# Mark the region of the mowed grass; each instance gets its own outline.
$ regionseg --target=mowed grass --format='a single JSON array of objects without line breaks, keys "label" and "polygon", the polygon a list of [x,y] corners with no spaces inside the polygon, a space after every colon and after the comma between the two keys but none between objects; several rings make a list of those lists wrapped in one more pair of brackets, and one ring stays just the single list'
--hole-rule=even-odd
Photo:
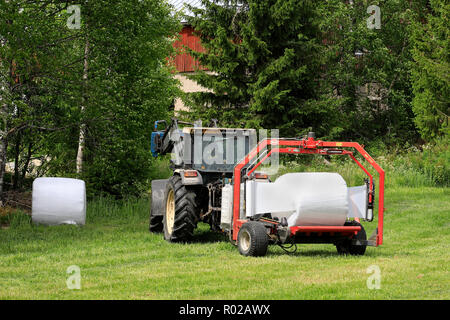
[{"label": "mowed grass", "polygon": [[[48,227],[31,225],[28,217],[22,215],[14,218],[9,228],[0,230],[0,299],[297,299],[450,299],[449,253],[450,233],[450,189],[436,188],[387,188],[384,243],[380,248],[368,247],[365,256],[338,256],[334,245],[299,245],[297,253],[289,255],[276,246],[270,247],[267,256],[259,258],[244,258],[222,235],[209,232],[208,226],[202,225],[197,231],[195,242],[188,244],[171,244],[163,240],[162,235],[148,233],[149,202],[144,199],[117,203],[106,200],[99,200],[89,203],[87,224],[83,227],[68,226]],[[65,282],[69,276],[66,271],[71,264],[81,267],[81,290],[69,290]],[[367,288],[367,280],[372,274],[366,272],[374,264],[381,270],[381,288],[372,290]],[[369,236],[377,225],[373,223],[364,223]]]}]

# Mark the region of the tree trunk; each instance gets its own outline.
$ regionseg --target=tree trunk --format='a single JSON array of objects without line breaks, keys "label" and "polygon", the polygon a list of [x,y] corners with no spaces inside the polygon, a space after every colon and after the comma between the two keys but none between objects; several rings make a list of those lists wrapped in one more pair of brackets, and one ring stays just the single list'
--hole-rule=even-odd
[{"label": "tree trunk", "polygon": [[22,184],[25,179],[31,159],[32,155],[32,150],[33,144],[31,141],[28,146],[28,150],[27,157],[24,164],[23,169],[22,167],[21,180],[20,178],[21,183],[20,187],[22,187]]},{"label": "tree trunk", "polygon": [[6,156],[7,144],[6,135],[2,137],[0,137],[0,207],[4,206],[3,205],[3,199],[4,201],[3,192],[4,178],[6,163]]},{"label": "tree trunk", "polygon": [[[88,62],[89,54],[89,49],[90,45],[87,39],[85,44],[84,59],[83,82],[83,89],[82,100],[81,111],[82,119],[85,112],[87,99],[87,95],[86,90],[87,90],[88,72],[89,66]],[[83,169],[83,159],[85,143],[85,133],[86,126],[83,121],[80,126],[79,136],[78,149],[76,161],[76,170],[77,174],[81,174]]]},{"label": "tree trunk", "polygon": [[0,110],[0,207],[4,206],[3,205],[4,197],[3,190],[4,192],[4,177],[6,165],[7,157],[8,133],[7,110],[7,105],[2,103]]},{"label": "tree trunk", "polygon": [[20,175],[19,171],[20,151],[20,149],[22,137],[21,133],[19,132],[17,135],[15,143],[15,147],[14,164],[14,169],[13,188],[15,190],[17,190],[19,186],[19,178],[20,180],[19,173]]}]

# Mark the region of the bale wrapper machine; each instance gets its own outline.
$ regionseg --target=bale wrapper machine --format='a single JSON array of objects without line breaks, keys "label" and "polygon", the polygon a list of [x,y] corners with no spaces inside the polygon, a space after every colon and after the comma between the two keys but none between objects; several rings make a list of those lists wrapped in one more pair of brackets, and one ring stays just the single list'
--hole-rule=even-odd
[{"label": "bale wrapper machine", "polygon": [[[152,135],[152,151],[154,155],[179,152],[183,160],[172,163],[173,175],[170,179],[152,181],[152,210],[150,216],[150,232],[163,232],[166,240],[173,242],[185,242],[191,240],[198,222],[208,223],[212,230],[225,233],[232,244],[236,245],[243,256],[264,256],[270,244],[277,244],[289,253],[300,243],[334,243],[339,254],[364,255],[367,246],[380,246],[383,242],[384,185],[385,174],[383,170],[361,145],[355,142],[329,142],[316,139],[313,132],[302,138],[266,138],[253,147],[248,129],[225,128],[209,127],[186,127],[179,129],[177,120],[173,119],[164,131],[155,131]],[[277,154],[345,155],[350,157],[368,177],[362,186],[348,188],[344,179],[337,173],[316,172],[289,173],[278,177],[273,183],[266,174],[256,171],[268,159]],[[209,148],[206,143],[194,144],[194,135],[199,133],[203,136],[213,135],[213,139],[208,138],[201,141],[230,140],[234,140],[232,161],[216,163],[193,161],[194,154],[203,153]],[[356,150],[373,168],[378,174],[378,225],[368,240],[361,221],[373,222],[375,207],[375,181],[373,175],[354,155]],[[244,148],[244,156],[240,158],[236,150]],[[239,146],[238,137],[244,137],[244,143]],[[223,147],[223,154],[230,152],[230,148]],[[161,121],[155,124],[156,130]]]}]

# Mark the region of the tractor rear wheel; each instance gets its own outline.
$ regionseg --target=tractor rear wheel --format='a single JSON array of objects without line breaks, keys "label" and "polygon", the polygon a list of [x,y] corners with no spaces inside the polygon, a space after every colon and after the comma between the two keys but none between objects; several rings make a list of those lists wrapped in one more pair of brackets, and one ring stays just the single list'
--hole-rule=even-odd
[{"label": "tractor rear wheel", "polygon": [[366,250],[366,245],[358,245],[352,244],[352,240],[356,239],[357,240],[365,241],[367,240],[366,233],[363,227],[359,222],[355,221],[349,221],[344,224],[344,226],[360,226],[361,230],[351,239],[349,239],[336,243],[336,248],[339,254],[346,255],[346,254],[355,255],[364,255],[364,254]]},{"label": "tractor rear wheel", "polygon": [[247,256],[263,256],[267,253],[268,245],[268,236],[266,227],[262,223],[254,221],[250,221],[243,224],[239,231],[237,240],[238,244],[239,251],[242,255]]},{"label": "tractor rear wheel", "polygon": [[189,190],[182,184],[181,177],[174,175],[169,180],[166,187],[164,212],[163,221],[164,237],[167,241],[174,242],[187,242],[192,238],[193,234],[199,220],[195,198],[196,198],[195,192]]}]

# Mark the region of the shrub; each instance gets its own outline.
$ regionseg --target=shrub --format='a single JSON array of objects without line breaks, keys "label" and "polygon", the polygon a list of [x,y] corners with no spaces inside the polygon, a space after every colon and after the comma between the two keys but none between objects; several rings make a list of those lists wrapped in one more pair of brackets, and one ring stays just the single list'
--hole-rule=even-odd
[{"label": "shrub", "polygon": [[[368,150],[376,150],[373,152],[369,151],[386,173],[386,187],[398,186],[417,187],[431,187],[435,186],[444,187],[449,187],[450,169],[450,151],[448,147],[448,139],[439,139],[435,143],[425,145],[420,148],[415,147],[411,147],[406,150],[397,149],[389,150],[383,149],[378,146]],[[272,176],[273,180],[282,175],[289,172],[336,172],[342,175],[349,186],[361,185],[366,175],[351,159],[337,156],[326,160],[321,156],[299,156],[295,157],[280,157],[280,169],[276,174]],[[358,160],[373,173],[374,177],[378,176],[375,171],[361,159]]]}]

